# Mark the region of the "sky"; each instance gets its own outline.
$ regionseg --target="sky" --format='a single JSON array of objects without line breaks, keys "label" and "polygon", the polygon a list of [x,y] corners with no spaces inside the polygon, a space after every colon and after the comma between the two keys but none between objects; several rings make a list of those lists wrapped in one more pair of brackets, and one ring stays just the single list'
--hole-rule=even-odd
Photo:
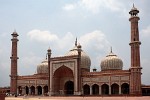
[{"label": "sky", "polygon": [[136,8],[140,11],[139,16],[140,17],[139,24],[139,31],[141,44],[140,48],[141,52],[141,57],[142,77],[142,84],[150,84],[149,74],[150,72],[150,57],[149,53],[150,49],[150,19],[149,21],[150,15],[150,1],[148,0],[0,0],[0,64],[0,87],[6,86],[10,86],[10,71],[11,41],[11,34],[15,31],[19,34],[18,39],[19,39],[18,44],[18,75],[31,75],[36,73],[37,65],[41,63],[46,57],[47,49],[51,47],[52,53],[52,57],[63,56],[73,48],[76,37],[78,38],[78,43],[82,44],[82,48],[87,54],[91,59],[91,69],[96,68],[100,71],[100,62],[110,51],[111,46],[114,52],[118,57],[122,59],[123,63],[123,69],[130,69],[130,45],[129,47],[130,39],[130,24],[129,19],[130,17],[129,12],[134,4]]}]

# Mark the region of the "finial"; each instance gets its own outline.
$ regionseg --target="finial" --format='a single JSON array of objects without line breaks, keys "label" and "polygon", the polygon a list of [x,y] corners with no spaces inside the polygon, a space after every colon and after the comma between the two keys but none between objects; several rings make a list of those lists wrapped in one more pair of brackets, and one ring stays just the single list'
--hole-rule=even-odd
[{"label": "finial", "polygon": [[51,56],[51,50],[49,46],[49,49],[47,51],[47,55],[50,56]]},{"label": "finial", "polygon": [[134,7],[134,2],[133,4],[133,9]]},{"label": "finial", "polygon": [[80,48],[81,50],[82,46],[80,44],[80,42],[77,46],[77,48]]},{"label": "finial", "polygon": [[48,53],[52,53],[51,52],[50,46],[47,51]]},{"label": "finial", "polygon": [[46,54],[46,61],[47,59],[47,52]]},{"label": "finial", "polygon": [[76,36],[75,46],[77,46],[77,38]]},{"label": "finial", "polygon": [[16,30],[15,28],[13,33],[16,34],[17,34]]},{"label": "finial", "polygon": [[135,6],[133,2],[133,6],[130,12],[129,13],[132,17],[135,16],[137,16],[139,12],[139,11]]},{"label": "finial", "polygon": [[16,33],[16,29],[13,30],[15,31],[11,34],[14,38],[15,37],[19,36],[17,32]]},{"label": "finial", "polygon": [[111,47],[111,54],[112,52],[112,45]]}]

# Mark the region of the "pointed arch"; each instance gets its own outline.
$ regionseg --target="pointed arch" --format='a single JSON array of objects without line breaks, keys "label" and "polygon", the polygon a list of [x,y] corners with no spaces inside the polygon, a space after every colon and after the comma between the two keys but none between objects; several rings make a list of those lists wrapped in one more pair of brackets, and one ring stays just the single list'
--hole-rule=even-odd
[{"label": "pointed arch", "polygon": [[33,86],[30,87],[31,91],[31,95],[35,95],[35,87]]},{"label": "pointed arch", "polygon": [[27,86],[25,86],[25,94],[27,94],[28,96],[29,92],[29,87]]},{"label": "pointed arch", "polygon": [[[65,83],[68,81],[72,81],[73,82],[74,76],[73,77],[73,72],[70,68],[63,65],[64,66],[62,66],[55,71],[53,75],[53,82],[54,86],[53,84],[53,90],[55,93],[53,94],[59,95],[57,94],[62,94],[61,91],[63,91],[63,95],[66,91],[65,90]],[[74,84],[73,84],[73,88],[74,88]]]},{"label": "pointed arch", "polygon": [[119,94],[119,85],[115,83],[111,85],[111,94]]},{"label": "pointed arch", "polygon": [[18,86],[18,94],[21,95],[22,93],[22,87],[20,86]]},{"label": "pointed arch", "polygon": [[99,93],[99,85],[95,84],[93,85],[92,86],[92,94],[94,95],[98,95]]},{"label": "pointed arch", "polygon": [[42,95],[42,87],[41,86],[37,86],[38,95]]},{"label": "pointed arch", "polygon": [[109,85],[105,84],[104,83],[101,87],[101,91],[102,95],[108,95],[109,93]]},{"label": "pointed arch", "polygon": [[46,85],[42,88],[44,88],[44,94],[47,94],[48,92],[48,86]]},{"label": "pointed arch", "polygon": [[123,83],[121,86],[121,93],[124,94],[129,94],[129,89],[130,91],[129,87],[129,84],[127,83]]},{"label": "pointed arch", "polygon": [[64,86],[65,90],[65,94],[68,95],[73,95],[74,91],[74,85],[73,81],[67,81],[65,84],[65,88]]},{"label": "pointed arch", "polygon": [[84,95],[90,95],[90,86],[86,84],[83,86]]}]

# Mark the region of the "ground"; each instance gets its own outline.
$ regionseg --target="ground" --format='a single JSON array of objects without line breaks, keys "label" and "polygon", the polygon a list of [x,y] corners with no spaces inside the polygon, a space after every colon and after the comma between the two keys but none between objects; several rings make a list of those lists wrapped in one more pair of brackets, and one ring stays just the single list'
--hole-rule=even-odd
[{"label": "ground", "polygon": [[5,100],[39,100],[37,99],[44,100],[150,100],[150,96],[146,96],[136,97],[129,97],[125,96],[119,97],[95,97],[97,96],[93,97],[26,97],[20,96],[22,97],[6,97]]}]

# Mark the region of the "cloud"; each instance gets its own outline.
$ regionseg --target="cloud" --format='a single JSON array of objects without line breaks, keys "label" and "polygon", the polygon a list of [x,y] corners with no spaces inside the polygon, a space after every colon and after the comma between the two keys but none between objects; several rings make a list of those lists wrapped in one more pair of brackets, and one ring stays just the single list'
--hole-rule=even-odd
[{"label": "cloud", "polygon": [[109,50],[111,44],[110,43],[107,39],[107,38],[103,32],[99,30],[95,30],[95,31],[88,33],[87,33],[84,35],[80,37],[79,41],[83,47],[83,50],[87,52],[86,53],[90,56],[92,65],[91,68],[91,69],[95,67],[99,70],[100,69],[100,65],[101,59],[107,55],[108,51],[108,48]]},{"label": "cloud", "polygon": [[[105,33],[104,33],[99,30],[96,30],[88,33],[86,33],[78,38],[78,42],[81,44],[84,51],[88,51],[87,52],[91,58],[92,59],[93,59],[92,63],[99,66],[100,60],[105,54],[106,56],[106,51],[108,54],[108,48],[110,48],[110,44],[105,35]],[[66,53],[71,49],[74,47],[75,37],[71,32],[66,33],[63,37],[59,37],[58,35],[51,33],[48,31],[43,31],[43,32],[39,30],[34,31],[34,30],[29,32],[26,34],[30,34],[28,36],[33,40],[39,41],[39,42],[43,43],[50,41],[51,45],[50,43],[53,52],[57,52],[57,54],[62,55],[64,55],[61,53]],[[45,36],[40,37],[39,35],[42,35],[40,34],[45,35],[48,37],[50,37],[52,35],[58,38],[53,39],[51,38],[45,38]],[[26,63],[31,63],[32,61],[30,62],[30,60],[28,61],[28,57],[27,59],[24,60],[27,61]],[[34,35],[32,34],[34,34],[36,33],[38,34]],[[40,33],[37,32],[42,32]],[[32,35],[30,35],[31,33]],[[55,55],[57,56],[59,55]],[[46,39],[48,40],[45,40]]]},{"label": "cloud", "polygon": [[0,87],[3,86],[8,86],[9,85],[9,81],[10,69],[10,61],[9,56],[10,58],[9,54],[8,49],[5,48],[3,44],[1,46],[3,47],[0,47],[0,54],[2,59],[0,61],[0,68],[1,66],[0,74],[1,72],[0,79],[1,79],[0,83]]},{"label": "cloud", "polygon": [[76,5],[74,4],[66,4],[63,8],[64,10],[69,11],[70,11],[76,8]]},{"label": "cloud", "polygon": [[123,12],[123,14],[125,10],[126,12],[124,5],[118,0],[81,0],[73,4],[69,3],[71,4],[67,4],[62,8],[68,11],[69,10],[75,9],[76,8],[80,8],[86,10],[95,14],[100,12],[101,11],[105,10],[103,9],[108,9],[114,12]]},{"label": "cloud", "polygon": [[150,68],[149,67],[150,63],[149,58],[145,58],[141,60],[142,65],[141,63],[143,69],[142,70],[142,83],[147,84],[149,84],[149,81],[146,79],[149,79],[149,72]]},{"label": "cloud", "polygon": [[58,37],[54,34],[53,34],[48,31],[41,31],[36,29],[34,30],[33,30],[27,33],[28,36],[33,40],[35,40],[43,42],[47,42],[55,40],[58,40]]},{"label": "cloud", "polygon": [[141,30],[141,33],[142,37],[150,37],[150,25],[145,28],[146,29]]},{"label": "cloud", "polygon": [[[45,59],[45,58],[40,57],[36,55],[32,52],[27,53],[24,57],[23,57],[19,59],[19,64],[18,68],[19,72],[18,70],[19,75],[28,75],[32,73],[33,75],[36,71],[37,65],[40,64],[41,61]],[[46,58],[46,55],[45,56]]]},{"label": "cloud", "polygon": [[67,47],[72,45],[72,44],[75,39],[75,38],[71,32],[69,32],[65,34],[64,37],[59,37],[59,40],[54,42],[58,43],[57,44],[56,49],[58,45],[59,49],[63,49],[67,48]]},{"label": "cloud", "polygon": [[98,13],[100,9],[101,5],[102,7],[103,1],[104,0],[81,0],[79,4],[80,4],[81,8],[82,6],[83,8],[88,10],[94,13]]},{"label": "cloud", "polygon": [[1,47],[0,49],[0,53],[1,55],[3,51]]},{"label": "cloud", "polygon": [[88,33],[84,34],[86,35],[81,36],[80,40],[81,44],[85,46],[86,47],[92,46],[92,48],[99,50],[100,50],[104,49],[106,45],[110,45],[110,44],[106,38],[105,34],[102,32],[98,30],[95,30],[95,31]]},{"label": "cloud", "polygon": [[0,61],[1,70],[0,71],[1,75],[0,76],[1,81],[0,82],[0,87],[7,86],[9,86],[9,82],[10,76],[9,78],[10,72],[10,66],[9,68],[10,64],[11,63],[7,63],[9,62],[5,60],[4,61]]},{"label": "cloud", "polygon": [[[60,36],[55,34],[48,31],[42,31],[37,29],[35,30],[31,30],[31,31],[27,33],[27,35],[30,39],[31,40],[40,42],[42,45],[42,43],[46,45],[47,47],[47,45],[51,47],[50,48],[54,49],[51,51],[56,52],[57,52],[58,55],[61,55],[61,52],[62,54],[65,49],[66,51],[69,46],[72,47],[72,46],[74,42],[75,38],[71,32],[67,32],[67,33],[60,37]],[[63,50],[61,50],[62,48]]]},{"label": "cloud", "polygon": [[80,4],[85,8],[90,11],[94,13],[97,13],[103,10],[104,9],[108,9],[114,12],[122,12],[124,9],[125,8],[122,3],[118,0],[81,0],[81,3]]}]

